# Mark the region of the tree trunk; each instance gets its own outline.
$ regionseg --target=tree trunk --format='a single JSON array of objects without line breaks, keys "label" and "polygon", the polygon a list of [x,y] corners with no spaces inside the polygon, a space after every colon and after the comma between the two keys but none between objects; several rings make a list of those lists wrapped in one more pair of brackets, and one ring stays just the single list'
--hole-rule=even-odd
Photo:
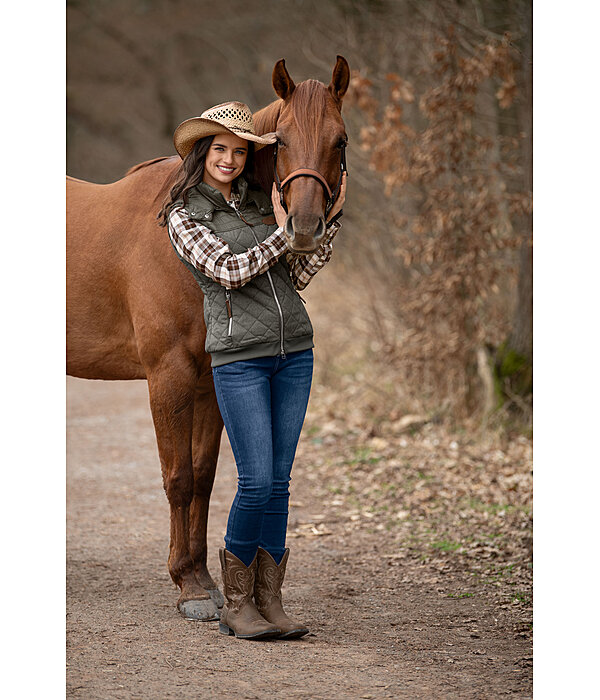
[{"label": "tree trunk", "polygon": [[[533,218],[531,212],[521,217],[523,229],[516,307],[514,312],[511,332],[505,343],[499,348],[496,357],[495,366],[499,392],[505,397],[511,398],[531,396],[533,389]],[[531,3],[526,0],[522,5],[522,26],[526,27],[521,44],[522,58],[521,71],[522,89],[518,112],[519,130],[522,134],[522,160],[524,172],[523,183],[525,190],[530,196],[533,188],[532,109],[532,12]]]},{"label": "tree trunk", "polygon": [[[531,213],[525,216],[518,288],[518,297],[509,344],[512,349],[532,362],[533,346],[533,244],[532,236],[533,217]],[[524,18],[527,29],[523,38],[522,51],[522,71],[523,97],[520,102],[518,113],[520,130],[524,135],[522,142],[522,157],[524,172],[524,190],[530,194],[533,188],[532,109],[532,84],[533,80],[532,61],[532,11],[530,2],[524,4],[525,14]]]}]

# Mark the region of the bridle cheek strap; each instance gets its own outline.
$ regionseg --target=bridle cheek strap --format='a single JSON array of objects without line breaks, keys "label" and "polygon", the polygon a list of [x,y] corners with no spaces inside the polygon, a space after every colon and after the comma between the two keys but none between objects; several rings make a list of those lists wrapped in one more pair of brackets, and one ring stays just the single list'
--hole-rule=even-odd
[{"label": "bridle cheek strap", "polygon": [[325,217],[326,219],[333,206],[338,196],[340,189],[344,172],[347,172],[345,152],[346,144],[342,148],[340,167],[340,176],[336,188],[333,192],[324,177],[317,171],[312,169],[304,168],[294,171],[281,181],[277,171],[277,157],[278,147],[275,143],[273,155],[274,157],[274,178],[280,197],[280,201],[283,208],[287,213],[287,209],[284,199],[284,187],[294,179],[300,177],[311,177],[317,180],[323,188],[326,198],[326,204]]}]

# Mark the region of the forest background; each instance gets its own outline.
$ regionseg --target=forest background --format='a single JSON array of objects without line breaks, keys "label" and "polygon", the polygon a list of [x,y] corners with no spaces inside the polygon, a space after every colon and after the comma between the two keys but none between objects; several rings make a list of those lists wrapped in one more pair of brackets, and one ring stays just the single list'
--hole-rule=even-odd
[{"label": "forest background", "polygon": [[212,105],[235,97],[257,110],[275,98],[269,77],[276,60],[283,57],[295,82],[314,76],[328,84],[337,52],[349,60],[353,78],[343,111],[349,137],[349,187],[344,225],[328,275],[306,293],[323,323],[317,328],[318,382],[332,398],[327,413],[332,419],[352,404],[355,416],[345,416],[347,423],[378,425],[415,415],[415,422],[476,420],[477,426],[530,435],[532,391],[532,10],[527,0],[333,1],[262,2],[260,7],[235,0],[218,3],[139,0],[72,0],[67,3],[67,168],[69,175],[97,182],[115,181],[137,162],[173,153],[172,132],[178,123]]}]

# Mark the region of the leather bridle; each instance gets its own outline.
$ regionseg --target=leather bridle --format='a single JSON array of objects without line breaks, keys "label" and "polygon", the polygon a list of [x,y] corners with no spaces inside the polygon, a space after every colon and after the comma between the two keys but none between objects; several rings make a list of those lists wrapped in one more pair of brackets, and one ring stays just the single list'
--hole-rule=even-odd
[{"label": "leather bridle", "polygon": [[325,221],[339,194],[344,172],[347,172],[346,157],[346,140],[341,147],[340,174],[337,184],[333,192],[325,178],[316,170],[308,168],[301,168],[294,171],[288,175],[281,181],[277,171],[277,163],[278,143],[274,143],[274,177],[277,189],[279,193],[281,204],[287,214],[287,207],[284,200],[284,188],[293,180],[300,177],[311,177],[317,180],[323,188],[326,200],[325,217]]}]

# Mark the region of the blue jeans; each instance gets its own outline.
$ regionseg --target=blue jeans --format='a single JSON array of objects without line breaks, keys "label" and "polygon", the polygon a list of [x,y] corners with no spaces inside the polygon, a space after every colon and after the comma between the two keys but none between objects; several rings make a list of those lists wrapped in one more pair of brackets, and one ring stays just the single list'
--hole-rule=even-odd
[{"label": "blue jeans", "polygon": [[313,367],[313,351],[308,350],[288,354],[284,360],[278,356],[236,361],[213,368],[213,377],[218,403],[236,462],[238,473],[238,487],[229,515],[224,546],[248,566],[252,562],[259,546],[268,551],[278,564],[284,554],[288,515],[290,474],[309,398]]}]

